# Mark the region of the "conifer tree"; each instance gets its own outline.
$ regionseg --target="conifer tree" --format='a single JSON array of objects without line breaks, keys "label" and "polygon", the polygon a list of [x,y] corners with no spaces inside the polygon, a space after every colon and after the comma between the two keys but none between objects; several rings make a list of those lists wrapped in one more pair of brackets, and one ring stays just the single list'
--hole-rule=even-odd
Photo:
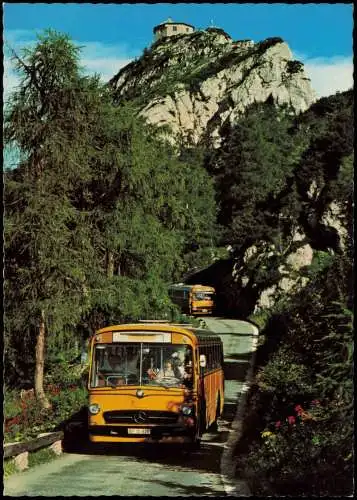
[{"label": "conifer tree", "polygon": [[96,79],[88,79],[81,76],[79,66],[79,51],[66,36],[50,30],[43,35],[39,35],[37,45],[31,49],[24,49],[21,57],[12,53],[20,78],[19,89],[13,94],[5,115],[5,139],[8,145],[16,146],[21,154],[21,161],[15,172],[6,172],[5,222],[7,319],[12,328],[12,335],[19,335],[25,330],[35,335],[36,346],[35,351],[36,360],[34,385],[37,398],[45,408],[50,406],[43,389],[46,337],[50,332],[58,334],[65,324],[75,324],[87,302],[85,291],[85,270],[92,258],[88,232],[83,222],[83,215],[71,204],[77,181],[89,175],[88,153],[88,111],[93,108],[93,91],[97,86]]}]

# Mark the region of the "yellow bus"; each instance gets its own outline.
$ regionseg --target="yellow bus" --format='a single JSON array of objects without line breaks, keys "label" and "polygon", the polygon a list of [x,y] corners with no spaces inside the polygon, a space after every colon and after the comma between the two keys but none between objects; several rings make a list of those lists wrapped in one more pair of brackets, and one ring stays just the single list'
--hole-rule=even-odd
[{"label": "yellow bus", "polygon": [[212,314],[215,304],[215,289],[209,286],[199,285],[174,284],[169,286],[168,292],[169,296],[173,303],[179,306],[183,312],[192,315]]},{"label": "yellow bus", "polygon": [[117,325],[100,329],[92,337],[90,343],[89,402],[89,438],[91,442],[143,442],[156,443],[161,442],[182,443],[197,446],[203,433],[216,423],[223,410],[224,398],[223,349],[220,337],[207,330],[173,324],[153,322],[154,323]]}]

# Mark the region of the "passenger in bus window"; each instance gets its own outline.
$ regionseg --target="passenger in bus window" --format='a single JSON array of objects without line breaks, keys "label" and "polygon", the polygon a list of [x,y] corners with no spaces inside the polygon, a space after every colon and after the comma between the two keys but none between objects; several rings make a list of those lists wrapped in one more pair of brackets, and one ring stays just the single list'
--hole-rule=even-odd
[{"label": "passenger in bus window", "polygon": [[150,380],[155,380],[159,372],[159,369],[151,368],[149,368],[146,372]]},{"label": "passenger in bus window", "polygon": [[173,368],[172,364],[170,360],[167,360],[164,364],[164,365],[163,369],[159,371],[156,377],[157,381],[158,380],[165,378],[177,378],[173,369]]},{"label": "passenger in bus window", "polygon": [[[143,351],[142,365],[142,369],[143,373],[148,373],[153,367],[153,359],[150,355],[150,349],[148,348],[144,348]],[[138,372],[140,368],[140,357],[138,357],[136,368]]]},{"label": "passenger in bus window", "polygon": [[109,361],[109,357],[107,349],[106,351],[105,349],[104,354],[103,356],[100,350],[100,354],[99,365],[99,368],[97,368],[101,371],[111,371],[112,368],[110,363]]},{"label": "passenger in bus window", "polygon": [[111,368],[113,372],[117,372],[121,371],[122,367],[122,362],[121,358],[113,353],[112,352],[109,356],[108,360]]},{"label": "passenger in bus window", "polygon": [[172,368],[176,378],[180,379],[183,378],[184,374],[184,369],[183,362],[180,360],[179,353],[175,351],[175,352],[172,353],[170,361]]}]

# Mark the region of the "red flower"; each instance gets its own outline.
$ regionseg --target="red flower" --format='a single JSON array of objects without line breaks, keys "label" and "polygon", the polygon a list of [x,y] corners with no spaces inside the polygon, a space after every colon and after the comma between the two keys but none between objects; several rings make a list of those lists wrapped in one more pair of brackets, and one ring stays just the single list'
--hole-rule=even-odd
[{"label": "red flower", "polygon": [[17,424],[20,423],[20,417],[18,416],[16,416],[11,418],[6,421],[5,426],[7,427],[8,431],[12,426]]},{"label": "red flower", "polygon": [[296,405],[295,408],[295,412],[300,416],[303,412],[303,407],[302,409],[301,405]]},{"label": "red flower", "polygon": [[277,421],[275,424],[275,426],[277,429],[280,428],[281,424],[281,421]]},{"label": "red flower", "polygon": [[287,419],[288,423],[292,425],[296,423],[295,422],[296,420],[294,416],[288,416]]}]

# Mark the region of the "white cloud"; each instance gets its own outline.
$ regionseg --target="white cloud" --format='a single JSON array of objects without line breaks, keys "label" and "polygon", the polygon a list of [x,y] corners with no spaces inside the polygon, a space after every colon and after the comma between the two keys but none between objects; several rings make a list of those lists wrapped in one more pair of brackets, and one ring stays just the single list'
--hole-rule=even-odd
[{"label": "white cloud", "polygon": [[128,64],[133,58],[129,56],[129,50],[124,45],[106,45],[99,42],[86,42],[77,44],[83,46],[81,63],[84,67],[86,72],[91,73],[99,73],[103,82],[107,81],[115,75],[120,69]]},{"label": "white cloud", "polygon": [[11,63],[9,59],[5,57],[3,62],[4,66],[3,81],[3,101],[6,102],[9,97],[10,93],[15,89],[18,82],[18,79],[15,73],[12,68]]},{"label": "white cloud", "polygon": [[338,91],[345,91],[353,87],[353,64],[352,57],[335,56],[330,58],[309,58],[308,56],[294,52],[294,58],[304,63],[306,75],[311,79],[311,85],[316,92],[319,98],[334,94]]},{"label": "white cloud", "polygon": [[3,74],[3,101],[6,102],[10,96],[11,92],[15,90],[18,83],[18,76],[14,69],[13,63],[11,60],[11,49],[15,50],[17,54],[21,57],[21,53],[20,49],[31,46],[34,42],[34,33],[26,30],[10,30],[5,33],[4,59],[3,64],[4,69]]},{"label": "white cloud", "polygon": [[328,60],[316,59],[307,60],[305,64],[306,73],[311,80],[313,88],[315,89],[319,97],[327,96],[334,94],[338,91],[344,91],[353,87],[353,64],[351,58],[336,58],[329,61]]},{"label": "white cloud", "polygon": [[[80,63],[83,67],[85,73],[90,74],[98,73],[104,83],[114,76],[121,68],[129,63],[134,58],[128,54],[133,54],[126,45],[108,45],[98,42],[84,42],[74,41],[75,46],[81,46],[81,58]],[[36,31],[18,30],[10,30],[5,33],[5,41],[17,52],[24,47],[28,47],[34,44]],[[18,83],[18,77],[12,66],[10,51],[5,46],[4,61],[3,88],[3,100],[5,102]]]}]

